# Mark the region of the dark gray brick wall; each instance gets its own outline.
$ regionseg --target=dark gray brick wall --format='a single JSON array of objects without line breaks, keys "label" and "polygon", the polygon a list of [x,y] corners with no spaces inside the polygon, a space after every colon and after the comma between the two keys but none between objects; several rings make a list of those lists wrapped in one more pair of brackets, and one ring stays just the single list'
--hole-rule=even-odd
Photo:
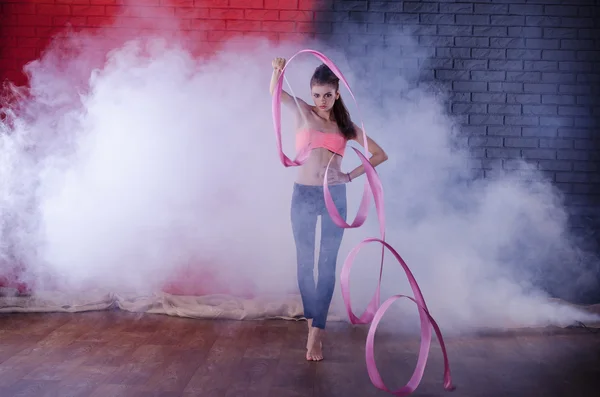
[{"label": "dark gray brick wall", "polygon": [[[573,227],[589,233],[600,232],[600,69],[600,0],[483,0],[393,1],[338,0],[323,1],[316,21],[318,37],[347,48],[350,58],[385,50],[396,59],[402,58],[408,68],[418,63],[420,68],[415,81],[440,84],[452,91],[448,110],[462,122],[461,132],[470,146],[479,168],[475,172],[482,177],[492,177],[499,168],[510,169],[512,158],[523,158],[536,165],[565,194]],[[411,34],[427,58],[410,59],[401,51],[406,42],[401,32]]]}]

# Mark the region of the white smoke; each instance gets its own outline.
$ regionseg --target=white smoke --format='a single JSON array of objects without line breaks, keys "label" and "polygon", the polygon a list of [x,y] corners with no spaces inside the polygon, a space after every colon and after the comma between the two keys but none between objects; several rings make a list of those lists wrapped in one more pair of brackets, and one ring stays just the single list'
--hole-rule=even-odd
[{"label": "white smoke", "polygon": [[[193,57],[185,41],[140,38],[113,49],[104,64],[98,64],[91,37],[79,36],[67,42],[76,47],[65,60],[60,46],[26,68],[31,77],[31,97],[22,100],[20,113],[2,123],[0,171],[4,183],[0,193],[0,214],[3,224],[3,264],[15,258],[27,264],[23,278],[40,290],[56,288],[71,291],[100,290],[145,294],[159,290],[172,281],[182,280],[200,284],[197,291],[265,295],[282,294],[296,291],[295,249],[288,215],[295,170],[282,168],[276,153],[268,88],[272,57],[293,55],[300,47],[291,44],[276,46],[257,40],[230,43],[212,57]],[[367,131],[387,152],[390,159],[379,168],[386,194],[387,240],[399,251],[416,276],[432,313],[445,329],[461,330],[484,326],[565,324],[585,317],[578,312],[551,304],[543,293],[530,285],[535,273],[554,253],[574,252],[566,230],[566,215],[549,183],[526,184],[507,174],[493,180],[469,181],[469,153],[454,144],[454,121],[445,115],[442,97],[414,87],[403,77],[374,72],[400,95],[386,96],[353,73],[338,52],[313,42],[339,65],[357,93]],[[360,312],[373,293],[378,272],[380,247],[373,245],[361,252],[353,270],[351,289],[356,312]],[[287,77],[295,93],[308,101],[308,81],[317,60],[307,55],[292,62]],[[413,295],[398,266],[387,253],[382,297],[398,293]],[[379,236],[374,210],[365,228],[348,230],[340,251],[338,272],[349,250],[365,237]],[[355,215],[364,182],[363,177],[349,185],[349,220]],[[284,111],[284,137],[286,153],[293,156],[292,112]],[[343,166],[352,168],[359,163],[350,150]],[[338,284],[333,309],[342,315]],[[346,92],[342,92],[357,122],[358,114]],[[416,317],[415,308],[400,313]],[[361,69],[368,70],[374,65],[364,62]]]}]

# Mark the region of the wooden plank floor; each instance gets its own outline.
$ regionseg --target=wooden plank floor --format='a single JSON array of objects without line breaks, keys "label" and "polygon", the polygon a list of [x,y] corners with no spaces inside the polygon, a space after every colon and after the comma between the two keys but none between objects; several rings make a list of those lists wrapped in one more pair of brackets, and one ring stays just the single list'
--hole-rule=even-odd
[{"label": "wooden plank floor", "polygon": [[[348,396],[388,396],[372,386],[365,369],[364,346],[367,328],[340,323],[330,323],[325,349],[326,361],[311,364],[304,360],[306,323],[279,320],[255,322],[245,321],[209,321],[111,311],[68,314],[0,314],[0,397],[60,397],[83,396],[87,397],[142,396],[260,397],[313,396],[323,397]],[[451,394],[442,389],[442,358],[439,346],[434,340],[424,380],[413,396],[459,396],[474,397],[539,396],[598,397],[600,388],[600,335],[579,329],[490,335],[475,337],[448,338],[447,343],[457,390]],[[419,338],[378,334],[376,340],[378,366],[390,387],[399,387],[409,379],[415,364]]]}]

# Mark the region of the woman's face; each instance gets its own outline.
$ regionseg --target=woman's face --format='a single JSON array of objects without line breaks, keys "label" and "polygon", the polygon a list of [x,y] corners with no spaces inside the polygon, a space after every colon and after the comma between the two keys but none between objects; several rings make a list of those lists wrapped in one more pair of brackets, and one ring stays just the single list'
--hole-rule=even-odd
[{"label": "woman's face", "polygon": [[327,111],[331,110],[336,100],[339,96],[339,94],[335,87],[331,85],[314,85],[311,89],[312,96],[316,107],[323,111]]}]

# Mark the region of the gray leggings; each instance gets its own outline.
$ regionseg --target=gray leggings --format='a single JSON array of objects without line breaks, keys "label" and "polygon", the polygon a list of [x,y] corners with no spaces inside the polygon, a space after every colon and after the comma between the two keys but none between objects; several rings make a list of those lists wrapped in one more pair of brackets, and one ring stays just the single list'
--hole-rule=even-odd
[{"label": "gray leggings", "polygon": [[[313,319],[313,327],[325,328],[327,317],[335,286],[336,276],[336,264],[344,230],[333,223],[325,205],[322,186],[294,184],[291,207],[291,220],[297,255],[297,276],[304,309],[304,316],[308,319]],[[342,218],[346,220],[347,206],[345,184],[328,186],[335,204]],[[318,265],[318,279],[316,287],[314,277],[316,227],[317,219],[321,215],[321,238]]]}]

